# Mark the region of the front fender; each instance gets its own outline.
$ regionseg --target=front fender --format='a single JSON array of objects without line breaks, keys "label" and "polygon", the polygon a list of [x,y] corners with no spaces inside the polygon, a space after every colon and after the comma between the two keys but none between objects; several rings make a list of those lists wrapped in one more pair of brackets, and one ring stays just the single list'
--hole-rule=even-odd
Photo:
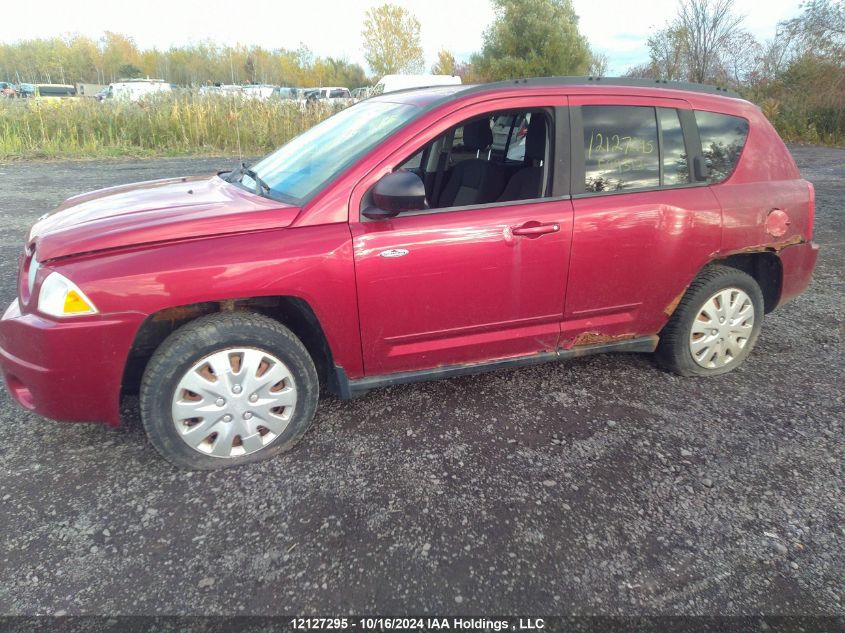
[{"label": "front fender", "polygon": [[310,305],[323,328],[335,362],[345,368],[350,375],[358,376],[363,374],[351,235],[346,223],[320,226],[274,230],[190,240],[160,245],[153,245],[68,259],[51,266],[77,283],[104,315],[113,312],[135,312],[141,315],[141,320],[163,310],[200,303],[252,298],[285,296],[302,299]]}]

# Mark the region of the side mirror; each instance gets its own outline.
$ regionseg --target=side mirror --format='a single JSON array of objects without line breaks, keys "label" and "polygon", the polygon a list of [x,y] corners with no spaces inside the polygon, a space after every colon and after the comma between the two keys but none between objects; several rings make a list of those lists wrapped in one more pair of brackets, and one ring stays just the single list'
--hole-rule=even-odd
[{"label": "side mirror", "polygon": [[702,182],[708,180],[708,171],[705,158],[701,155],[696,155],[693,159],[693,177],[695,182]]},{"label": "side mirror", "polygon": [[362,212],[365,217],[375,220],[388,219],[394,217],[402,212],[422,210],[427,208],[425,187],[420,177],[412,172],[402,170],[385,175],[376,185],[372,193],[372,198],[375,206],[368,207]]}]

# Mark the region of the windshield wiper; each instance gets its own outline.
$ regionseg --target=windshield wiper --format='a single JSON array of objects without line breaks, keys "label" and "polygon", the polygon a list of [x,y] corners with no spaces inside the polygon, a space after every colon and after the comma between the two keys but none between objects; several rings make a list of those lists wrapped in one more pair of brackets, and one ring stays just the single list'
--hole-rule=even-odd
[{"label": "windshield wiper", "polygon": [[252,179],[256,184],[255,193],[259,195],[265,194],[269,197],[271,189],[267,183],[252,169],[246,164],[246,163],[242,163],[241,167],[233,171],[229,181],[234,182],[236,176],[241,176],[236,182],[243,183],[243,176],[245,175]]}]

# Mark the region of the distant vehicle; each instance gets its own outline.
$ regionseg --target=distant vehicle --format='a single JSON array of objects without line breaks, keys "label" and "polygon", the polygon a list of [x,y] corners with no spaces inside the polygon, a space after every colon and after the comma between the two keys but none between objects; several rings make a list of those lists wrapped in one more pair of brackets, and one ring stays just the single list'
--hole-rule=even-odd
[{"label": "distant vehicle", "polygon": [[17,92],[15,85],[9,82],[0,82],[0,95],[11,98],[16,96]]},{"label": "distant vehicle", "polygon": [[221,96],[234,95],[243,96],[243,86],[234,84],[229,85],[225,84],[216,84],[212,85],[206,85],[199,88],[199,96]]},{"label": "distant vehicle", "polygon": [[36,88],[34,84],[26,83],[20,83],[17,88],[17,97],[27,98],[36,96]]},{"label": "distant vehicle", "polygon": [[296,100],[301,98],[303,92],[300,88],[290,87],[275,87],[272,94],[273,97],[288,100]]},{"label": "distant vehicle", "polygon": [[75,86],[68,84],[36,84],[31,86],[33,87],[33,94],[27,95],[43,98],[58,98],[75,97],[77,94]]},{"label": "distant vehicle", "polygon": [[492,152],[500,155],[505,152],[507,160],[520,161],[524,160],[525,142],[531,118],[531,113],[500,116],[496,119],[492,128],[493,135]]},{"label": "distant vehicle", "polygon": [[324,103],[330,105],[341,104],[350,105],[352,102],[352,97],[348,88],[342,87],[322,87],[320,88],[313,88],[305,91],[304,96],[306,103]]},{"label": "distant vehicle", "polygon": [[447,75],[431,75],[385,75],[372,89],[368,96],[376,95],[405,89],[446,85],[459,85],[463,83],[459,76]]},{"label": "distant vehicle", "polygon": [[76,83],[75,86],[77,96],[91,98],[96,98],[101,100],[98,95],[102,93],[105,94],[108,89],[107,85],[92,83]]},{"label": "distant vehicle", "polygon": [[275,86],[266,84],[255,84],[251,85],[246,85],[241,88],[244,96],[255,99],[264,100],[268,99],[273,95],[276,88]]},{"label": "distant vehicle", "polygon": [[351,96],[356,102],[365,99],[369,97],[372,89],[369,87],[361,87],[351,90]]},{"label": "distant vehicle", "polygon": [[109,84],[107,98],[112,99],[126,101],[138,101],[146,97],[166,93],[170,93],[172,89],[170,84],[162,80],[142,79],[133,79]]},{"label": "distant vehicle", "polygon": [[351,98],[351,94],[348,88],[342,87],[322,87],[310,89],[308,92],[310,96],[320,99]]}]

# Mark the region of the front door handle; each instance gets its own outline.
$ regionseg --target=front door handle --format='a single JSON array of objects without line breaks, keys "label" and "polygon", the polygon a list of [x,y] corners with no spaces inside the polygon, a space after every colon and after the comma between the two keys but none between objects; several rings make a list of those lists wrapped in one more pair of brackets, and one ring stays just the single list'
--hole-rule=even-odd
[{"label": "front door handle", "polygon": [[523,236],[533,238],[545,234],[557,232],[560,230],[560,223],[542,223],[535,221],[530,221],[518,226],[512,228],[512,234],[518,236]]}]

